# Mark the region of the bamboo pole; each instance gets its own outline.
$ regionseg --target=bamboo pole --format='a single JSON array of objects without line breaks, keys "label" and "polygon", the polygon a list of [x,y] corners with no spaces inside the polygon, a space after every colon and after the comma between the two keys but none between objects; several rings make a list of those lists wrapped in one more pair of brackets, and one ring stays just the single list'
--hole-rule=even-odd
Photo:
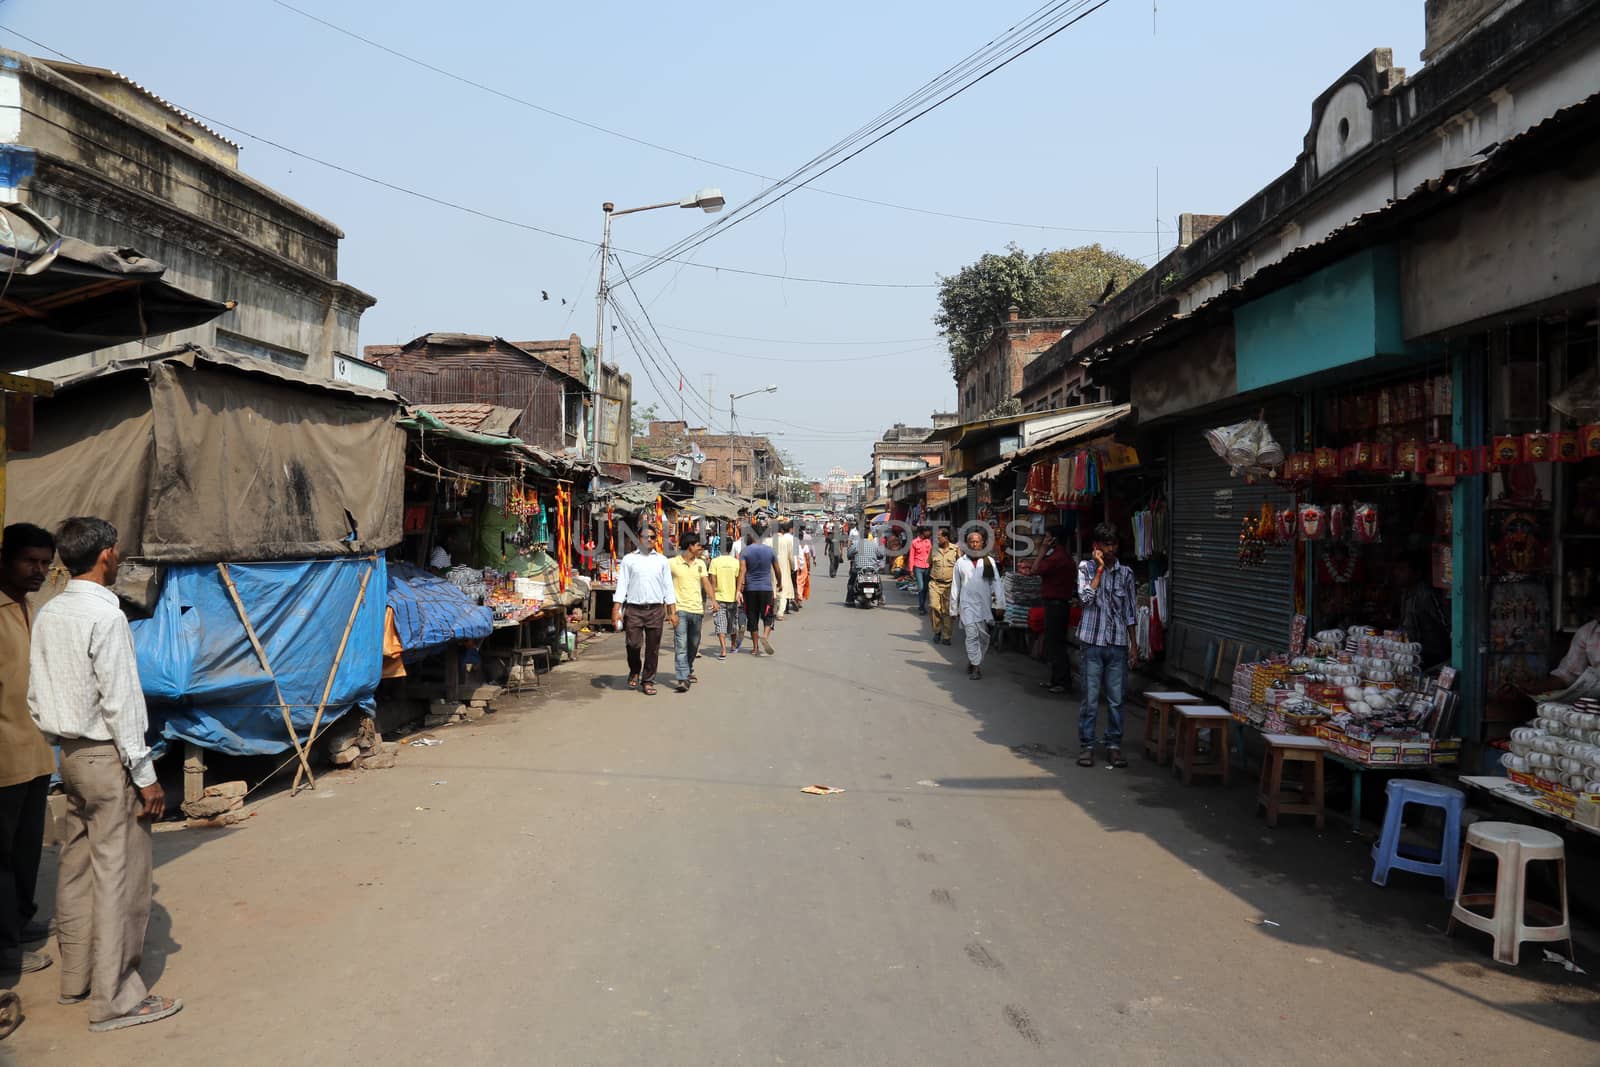
[{"label": "bamboo pole", "polygon": [[304,772],[314,786],[314,776],[310,768],[307,750],[303,748],[297,736],[288,705],[284,700],[276,678],[264,649],[260,642],[230,574],[226,563],[218,562],[217,567],[244,627],[248,638],[264,670],[272,681],[282,715],[293,747]]},{"label": "bamboo pole", "polygon": [[[317,708],[306,744],[307,749],[315,742],[321,721],[331,694],[331,690],[357,616],[364,600],[365,591],[374,567],[375,557],[369,557],[369,567],[362,575],[360,587],[330,669],[321,700]],[[297,767],[291,791],[291,796],[298,792],[301,785],[302,769]]]}]

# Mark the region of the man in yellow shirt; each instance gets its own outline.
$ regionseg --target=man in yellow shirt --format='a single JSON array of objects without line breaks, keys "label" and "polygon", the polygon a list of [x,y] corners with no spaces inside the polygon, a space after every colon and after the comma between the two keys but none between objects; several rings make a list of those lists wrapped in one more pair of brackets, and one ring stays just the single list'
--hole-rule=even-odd
[{"label": "man in yellow shirt", "polygon": [[740,647],[743,627],[737,586],[739,567],[739,558],[729,551],[718,556],[709,563],[708,570],[713,587],[715,602],[714,626],[719,645],[718,659],[726,659],[730,639],[733,652],[737,653]]},{"label": "man in yellow shirt", "polygon": [[679,538],[679,553],[669,561],[676,599],[677,619],[674,632],[676,681],[675,692],[686,693],[692,683],[698,680],[693,671],[693,665],[698,653],[706,602],[715,596],[702,555],[704,550],[698,534],[691,531]]},{"label": "man in yellow shirt", "polygon": [[41,970],[53,963],[49,954],[24,950],[23,945],[47,939],[46,925],[36,921],[35,893],[42,851],[49,779],[55,768],[55,755],[31,717],[28,700],[31,631],[32,621],[26,596],[41,589],[55,555],[54,538],[41,527],[20,523],[5,528],[0,545],[0,971],[23,973]]}]

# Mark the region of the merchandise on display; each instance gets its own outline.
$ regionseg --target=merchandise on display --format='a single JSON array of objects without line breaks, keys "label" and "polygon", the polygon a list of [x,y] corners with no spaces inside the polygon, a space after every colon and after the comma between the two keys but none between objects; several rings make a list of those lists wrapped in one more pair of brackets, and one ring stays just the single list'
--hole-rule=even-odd
[{"label": "merchandise on display", "polygon": [[1536,718],[1510,732],[1509,751],[1501,755],[1501,764],[1513,781],[1535,791],[1534,804],[1551,813],[1571,818],[1578,800],[1585,797],[1593,804],[1600,796],[1600,699],[1584,698],[1570,704],[1549,702],[1538,704]]}]

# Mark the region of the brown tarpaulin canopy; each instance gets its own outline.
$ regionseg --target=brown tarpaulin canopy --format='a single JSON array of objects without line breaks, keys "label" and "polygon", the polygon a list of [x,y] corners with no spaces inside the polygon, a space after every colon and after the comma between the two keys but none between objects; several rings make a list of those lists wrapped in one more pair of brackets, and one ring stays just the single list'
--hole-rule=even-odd
[{"label": "brown tarpaulin canopy", "polygon": [[405,434],[395,423],[399,402],[392,394],[317,379],[255,360],[188,346],[153,357],[113,363],[59,383],[55,399],[40,400],[33,451],[11,457],[5,522],[29,521],[50,528],[72,515],[98,515],[116,524],[125,556],[164,562],[257,561],[371,553],[401,540]]}]

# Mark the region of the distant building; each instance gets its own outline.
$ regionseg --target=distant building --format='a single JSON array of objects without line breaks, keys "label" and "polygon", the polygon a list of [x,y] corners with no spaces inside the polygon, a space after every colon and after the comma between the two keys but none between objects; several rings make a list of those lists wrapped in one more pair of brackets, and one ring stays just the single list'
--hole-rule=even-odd
[{"label": "distant building", "polygon": [[701,427],[691,428],[683,420],[653,420],[649,425],[647,434],[636,437],[633,442],[634,453],[662,462],[698,451],[701,456],[699,481],[718,490],[748,497],[777,497],[781,492],[784,467],[779,451],[768,437],[757,435],[714,434]]},{"label": "distant building", "polygon": [[1014,305],[1009,309],[1006,321],[997,324],[984,345],[958,376],[959,422],[972,422],[994,415],[1008,413],[1023,385],[1025,370],[1039,355],[1058,341],[1083,319],[1078,317],[1019,318],[1019,309]]},{"label": "distant building", "polygon": [[872,453],[872,467],[865,479],[865,492],[869,500],[882,495],[889,482],[944,462],[944,447],[942,443],[930,443],[927,438],[935,432],[933,426],[909,427],[902,423],[897,423],[883,433],[880,440],[874,443]]},{"label": "distant building", "polygon": [[25,203],[44,216],[58,218],[61,230],[90,243],[133,248],[167,265],[165,280],[198,295],[237,306],[205,325],[106,349],[44,368],[45,374],[65,374],[127,356],[191,341],[318,375],[381,387],[381,374],[358,359],[358,321],[375,299],[338,279],[338,246],[344,235],[336,225],[238,171],[239,146],[141,86],[109,70],[0,52],[0,200]]}]

